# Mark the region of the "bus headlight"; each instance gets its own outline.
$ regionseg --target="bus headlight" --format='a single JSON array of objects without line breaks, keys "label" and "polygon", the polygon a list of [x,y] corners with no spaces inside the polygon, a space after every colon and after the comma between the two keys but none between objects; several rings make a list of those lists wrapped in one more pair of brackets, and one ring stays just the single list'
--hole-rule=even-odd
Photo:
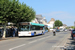
[{"label": "bus headlight", "polygon": [[20,34],[19,32],[18,34]]},{"label": "bus headlight", "polygon": [[28,33],[31,34],[31,32]]}]

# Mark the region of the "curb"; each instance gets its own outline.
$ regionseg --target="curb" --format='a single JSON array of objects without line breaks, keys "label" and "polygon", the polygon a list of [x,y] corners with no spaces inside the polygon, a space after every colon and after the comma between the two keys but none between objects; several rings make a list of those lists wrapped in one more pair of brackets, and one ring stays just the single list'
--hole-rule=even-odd
[{"label": "curb", "polygon": [[19,38],[17,37],[9,37],[5,38],[0,38],[0,41],[12,39]]}]

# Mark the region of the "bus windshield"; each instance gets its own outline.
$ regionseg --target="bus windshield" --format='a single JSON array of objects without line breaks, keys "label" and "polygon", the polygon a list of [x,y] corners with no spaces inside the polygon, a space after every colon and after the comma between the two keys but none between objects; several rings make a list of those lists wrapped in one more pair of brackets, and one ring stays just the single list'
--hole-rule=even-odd
[{"label": "bus windshield", "polygon": [[19,31],[29,31],[29,25],[20,25],[19,27]]}]

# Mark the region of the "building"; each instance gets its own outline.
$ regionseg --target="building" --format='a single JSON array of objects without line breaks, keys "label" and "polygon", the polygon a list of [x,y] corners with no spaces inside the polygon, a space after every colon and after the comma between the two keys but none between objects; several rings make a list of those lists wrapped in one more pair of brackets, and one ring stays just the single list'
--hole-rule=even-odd
[{"label": "building", "polygon": [[33,20],[31,21],[34,23],[45,24],[47,24],[47,22],[46,18],[41,15],[36,15],[36,18]]},{"label": "building", "polygon": [[65,24],[62,25],[65,27],[67,27],[67,25]]},{"label": "building", "polygon": [[60,26],[59,29],[62,29],[60,28],[65,29],[66,29],[67,25],[65,24],[62,25],[64,26]]},{"label": "building", "polygon": [[41,15],[36,15],[36,18],[40,24],[47,24],[47,22],[46,18]]},{"label": "building", "polygon": [[47,21],[45,17],[43,17],[42,22],[44,25],[47,25]]},{"label": "building", "polygon": [[30,22],[36,23],[39,23],[37,19],[35,17],[35,19]]},{"label": "building", "polygon": [[43,24],[42,21],[43,17],[42,19],[42,15],[36,15],[36,20],[37,18],[38,23]]},{"label": "building", "polygon": [[51,28],[55,27],[54,26],[55,19],[54,18],[50,18],[52,19],[48,22],[48,24],[50,27]]}]

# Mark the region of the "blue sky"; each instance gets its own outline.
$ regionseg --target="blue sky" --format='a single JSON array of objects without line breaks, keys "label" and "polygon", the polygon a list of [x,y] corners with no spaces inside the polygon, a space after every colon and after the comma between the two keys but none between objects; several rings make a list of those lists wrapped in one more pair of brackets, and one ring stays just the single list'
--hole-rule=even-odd
[{"label": "blue sky", "polygon": [[74,25],[75,17],[75,0],[18,0],[22,3],[23,2],[27,4],[27,5],[31,7],[36,11],[36,15],[39,15],[40,14],[47,19],[47,21],[48,23],[51,19],[52,18],[56,19],[54,20],[59,20],[63,22],[63,24],[67,24],[69,26],[73,26]]}]

